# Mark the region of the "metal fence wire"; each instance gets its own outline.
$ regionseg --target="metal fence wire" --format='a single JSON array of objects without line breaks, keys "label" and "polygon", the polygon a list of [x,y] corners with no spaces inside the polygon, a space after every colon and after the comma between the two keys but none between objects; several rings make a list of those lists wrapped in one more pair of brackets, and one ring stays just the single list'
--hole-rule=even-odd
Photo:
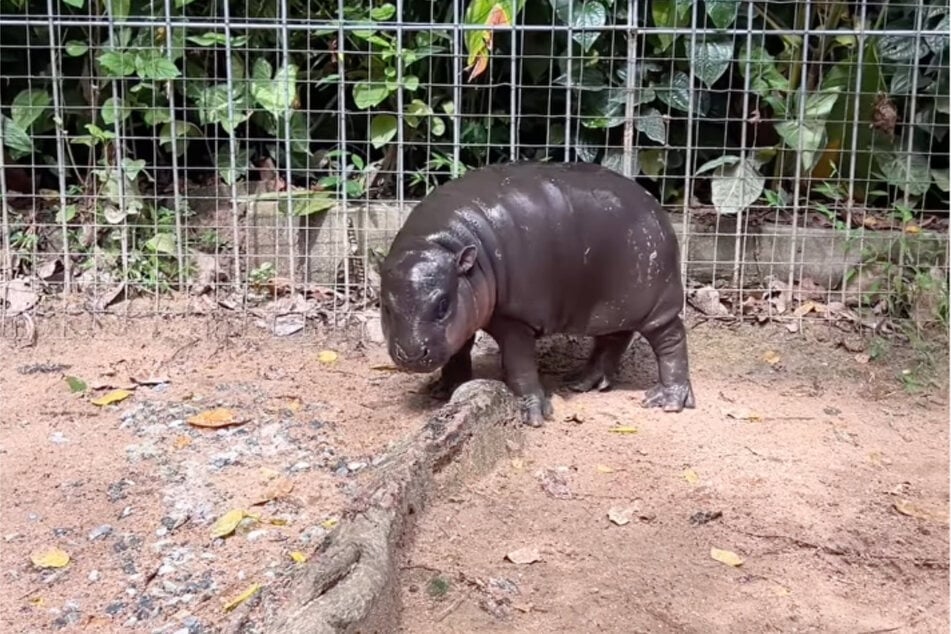
[{"label": "metal fence wire", "polygon": [[579,161],[604,164],[642,183],[665,205],[679,232],[688,304],[708,317],[786,320],[793,331],[801,319],[824,319],[860,327],[948,325],[949,11],[947,0],[872,2],[621,0],[349,0],[214,2],[199,0],[0,0],[0,192],[2,196],[2,257],[0,261],[0,329],[18,337],[41,317],[75,321],[157,316],[234,314],[279,334],[373,319],[376,276],[374,266],[414,204],[440,183],[485,164],[522,160]]}]

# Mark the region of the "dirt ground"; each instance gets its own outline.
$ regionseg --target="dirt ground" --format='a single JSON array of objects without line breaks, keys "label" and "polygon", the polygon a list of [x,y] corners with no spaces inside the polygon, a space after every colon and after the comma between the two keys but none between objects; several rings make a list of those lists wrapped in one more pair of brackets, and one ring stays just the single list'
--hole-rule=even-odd
[{"label": "dirt ground", "polygon": [[[930,378],[912,365],[908,350],[867,348],[818,324],[796,335],[773,325],[730,328],[714,322],[691,322],[690,350],[697,409],[668,415],[636,405],[657,367],[641,341],[625,360],[623,379],[612,392],[556,397],[556,421],[525,432],[525,447],[481,480],[435,496],[402,560],[403,632],[803,632],[947,632],[948,619],[948,446],[947,353]],[[217,632],[228,620],[227,602],[292,572],[332,525],[357,476],[393,443],[419,427],[438,405],[417,392],[429,379],[392,372],[383,349],[350,338],[222,336],[195,319],[100,336],[45,337],[28,349],[0,340],[4,361],[0,366],[0,574],[0,629],[11,632],[82,631]],[[584,357],[584,345],[556,340],[539,346],[548,383]],[[218,428],[198,427],[195,416],[219,408],[232,424]],[[42,568],[31,562],[55,548],[69,555],[67,566]],[[482,376],[498,376],[497,357],[489,352],[475,363]],[[132,392],[123,401],[99,407],[91,401],[118,388]],[[743,559],[737,567],[712,558],[713,547]],[[213,536],[216,520],[253,515]],[[86,389],[72,393],[66,377],[78,377]]]}]

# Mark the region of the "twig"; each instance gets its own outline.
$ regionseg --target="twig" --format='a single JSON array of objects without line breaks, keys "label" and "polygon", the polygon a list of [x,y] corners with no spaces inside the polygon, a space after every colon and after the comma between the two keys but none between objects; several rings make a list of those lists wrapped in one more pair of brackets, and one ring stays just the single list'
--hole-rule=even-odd
[{"label": "twig", "polygon": [[469,591],[467,591],[457,599],[449,606],[435,617],[435,622],[441,622],[445,619],[461,605],[469,596]]}]

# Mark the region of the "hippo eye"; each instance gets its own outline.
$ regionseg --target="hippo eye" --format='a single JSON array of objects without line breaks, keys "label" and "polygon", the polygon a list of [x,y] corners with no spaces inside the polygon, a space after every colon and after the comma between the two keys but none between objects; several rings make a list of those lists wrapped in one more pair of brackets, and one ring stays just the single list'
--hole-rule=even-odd
[{"label": "hippo eye", "polygon": [[448,312],[449,306],[449,298],[444,295],[437,302],[435,315],[437,320],[441,320],[445,318]]}]

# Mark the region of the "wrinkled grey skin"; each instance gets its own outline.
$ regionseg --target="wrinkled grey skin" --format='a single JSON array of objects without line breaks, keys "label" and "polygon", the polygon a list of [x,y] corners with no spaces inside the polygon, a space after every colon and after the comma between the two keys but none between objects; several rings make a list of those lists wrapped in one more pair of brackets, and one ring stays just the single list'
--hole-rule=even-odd
[{"label": "wrinkled grey skin", "polygon": [[440,379],[431,387],[435,396],[447,398],[456,386],[472,378],[471,350],[477,330],[488,332],[499,345],[507,385],[521,399],[523,421],[536,427],[552,416],[552,408],[539,379],[535,351],[535,338],[558,333],[595,336],[594,350],[584,366],[569,377],[569,387],[576,391],[609,388],[635,332],[640,332],[651,345],[659,364],[659,383],[647,391],[641,405],[676,412],[696,406],[689,376],[685,328],[679,316],[684,294],[680,274],[678,244],[670,222],[657,201],[636,182],[606,168],[589,164],[516,163],[481,168],[439,187],[413,209],[381,265],[381,324],[393,362],[406,371],[426,373],[442,368]]}]

